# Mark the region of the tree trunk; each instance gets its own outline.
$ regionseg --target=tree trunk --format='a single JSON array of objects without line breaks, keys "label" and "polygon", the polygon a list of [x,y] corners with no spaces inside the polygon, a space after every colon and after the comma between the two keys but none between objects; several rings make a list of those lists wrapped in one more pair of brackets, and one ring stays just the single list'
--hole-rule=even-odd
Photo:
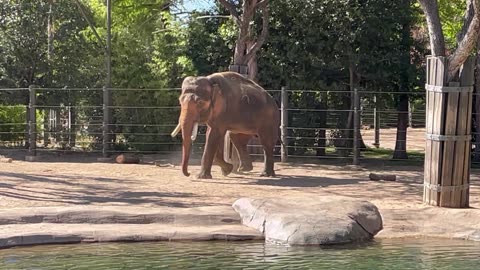
[{"label": "tree trunk", "polygon": [[456,77],[458,71],[470,54],[475,47],[477,42],[478,37],[478,33],[480,29],[480,15],[478,14],[480,11],[480,0],[467,0],[467,8],[465,14],[462,30],[458,36],[457,42],[458,44],[457,48],[454,52],[449,58],[448,75],[448,81],[450,81]]},{"label": "tree trunk", "polygon": [[[407,150],[407,128],[409,125],[409,100],[408,95],[404,94],[400,94],[398,98],[398,105],[397,109],[398,113],[397,124],[397,129],[396,142],[395,149],[393,155],[393,159],[408,159]],[[400,73],[399,92],[408,92],[409,88],[409,78],[408,71],[410,63],[410,46],[411,42],[410,31],[410,21],[405,21],[402,26],[402,38],[400,46],[401,48]]]},{"label": "tree trunk", "polygon": [[437,0],[418,0],[424,12],[426,17],[430,40],[431,51],[433,56],[446,56],[445,47],[445,43],[444,36],[440,19],[438,5]]},{"label": "tree trunk", "polygon": [[407,138],[408,116],[408,95],[402,94],[399,98],[399,102],[397,110],[398,110],[397,129],[396,139],[395,150],[393,154],[393,159],[408,159],[407,150]]},{"label": "tree trunk", "polygon": [[[475,46],[480,28],[480,15],[479,17],[480,4],[480,0],[467,0],[467,8],[461,33],[459,35],[458,47],[449,58],[448,77],[447,82],[450,82],[454,78],[459,69],[463,64]],[[431,50],[433,56],[446,56],[445,44],[443,32],[439,14],[438,4],[437,0],[418,0],[420,3],[426,17],[430,40]],[[472,8],[475,12],[470,17]]]},{"label": "tree trunk", "polygon": [[[354,128],[354,105],[355,101],[354,90],[356,86],[357,79],[356,70],[356,66],[352,61],[349,66],[350,86],[350,108],[348,116],[346,129],[345,132],[347,140],[346,144],[348,149],[353,149]],[[361,135],[360,130],[357,130],[358,134],[358,145],[359,149],[366,149],[366,146]],[[358,110],[361,108],[357,108]]]},{"label": "tree trunk", "polygon": [[[240,1],[242,13],[240,14],[236,11],[240,8],[230,1],[226,0],[219,0],[220,3],[229,11],[237,25],[239,30],[239,33],[236,41],[234,54],[233,65],[248,66],[248,78],[254,80],[255,80],[257,73],[257,63],[256,54],[265,41],[268,34],[268,22],[269,18],[268,5],[268,0],[264,0],[260,1],[256,0],[250,0]],[[255,13],[258,8],[262,14],[262,29],[258,36],[253,33],[252,30],[251,23],[255,21]]]},{"label": "tree trunk", "polygon": [[[256,82],[258,82],[256,78],[258,73],[257,57],[255,53],[247,63],[248,67],[248,78]],[[247,44],[248,48],[252,48],[251,47],[253,44],[253,42],[249,41]]]},{"label": "tree trunk", "polygon": [[47,28],[48,43],[47,56],[48,60],[51,60],[51,58],[53,55],[53,48],[54,50],[53,43],[54,35],[53,16],[53,0],[49,0],[49,10]]}]

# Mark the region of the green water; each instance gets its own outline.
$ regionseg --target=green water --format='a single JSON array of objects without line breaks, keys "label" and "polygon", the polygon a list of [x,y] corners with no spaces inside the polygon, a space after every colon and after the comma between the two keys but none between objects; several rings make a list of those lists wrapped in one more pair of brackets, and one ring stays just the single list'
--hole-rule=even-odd
[{"label": "green water", "polygon": [[407,239],[409,240],[385,240],[359,245],[323,248],[313,247],[306,248],[273,246],[259,242],[188,242],[124,243],[102,244],[89,244],[25,247],[0,250],[0,269],[4,270],[17,269],[46,269],[50,270],[65,269],[87,269],[91,270],[118,269],[356,269],[390,269],[480,269],[480,243],[465,241]]}]

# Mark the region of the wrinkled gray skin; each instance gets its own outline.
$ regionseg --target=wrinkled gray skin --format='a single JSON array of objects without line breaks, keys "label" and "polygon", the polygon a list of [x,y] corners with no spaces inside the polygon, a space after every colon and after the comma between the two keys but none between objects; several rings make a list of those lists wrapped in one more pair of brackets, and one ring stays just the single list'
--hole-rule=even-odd
[{"label": "wrinkled gray skin", "polygon": [[[223,154],[224,137],[227,130],[231,131],[232,141],[238,150],[242,161],[248,158],[246,145],[252,136],[258,135],[264,149],[265,167],[261,176],[275,176],[274,168],[273,153],[278,136],[280,117],[278,107],[274,99],[259,85],[235,72],[222,72],[203,77],[186,77],[182,84],[182,92],[179,98],[181,109],[179,120],[182,132],[183,145],[182,162],[182,171],[185,176],[189,176],[188,167],[192,142],[192,133],[195,123],[204,124],[208,126],[206,137],[206,144],[201,163],[201,170],[197,178],[204,179],[212,179],[211,168],[214,161],[222,168],[223,175],[228,175],[234,166],[224,161]],[[239,170],[252,170],[249,168],[241,165]]]}]

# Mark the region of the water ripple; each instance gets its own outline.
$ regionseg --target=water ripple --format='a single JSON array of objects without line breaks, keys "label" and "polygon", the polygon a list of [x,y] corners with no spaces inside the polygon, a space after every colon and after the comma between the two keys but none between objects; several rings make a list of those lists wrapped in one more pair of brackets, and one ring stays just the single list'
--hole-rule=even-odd
[{"label": "water ripple", "polygon": [[271,245],[260,242],[187,242],[126,243],[59,245],[13,248],[0,251],[0,269],[12,270],[23,269],[53,270],[68,269],[82,270],[141,269],[326,269],[384,270],[405,269],[479,269],[480,259],[480,243],[467,241],[411,239],[377,241],[366,244],[323,247],[284,247]]}]

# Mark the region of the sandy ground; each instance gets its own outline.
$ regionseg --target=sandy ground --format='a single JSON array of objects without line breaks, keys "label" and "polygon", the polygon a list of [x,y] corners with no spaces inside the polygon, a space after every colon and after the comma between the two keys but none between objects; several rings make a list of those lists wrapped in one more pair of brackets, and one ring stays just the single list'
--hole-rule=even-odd
[{"label": "sandy ground", "polygon": [[[258,176],[263,164],[255,163],[253,172],[247,174],[222,177],[219,168],[215,166],[213,172],[213,180],[196,180],[193,176],[184,178],[178,166],[168,167],[169,160],[164,161],[165,167],[161,167],[151,164],[128,164],[98,163],[95,158],[87,157],[67,162],[59,162],[66,159],[59,157],[46,162],[27,162],[16,160],[12,163],[0,163],[0,208],[70,205],[109,205],[193,207],[197,206],[230,205],[239,197],[280,197],[288,200],[308,196],[313,198],[324,195],[340,195],[369,200],[381,209],[403,209],[425,207],[422,203],[423,186],[423,168],[419,166],[384,166],[380,163],[355,168],[349,165],[301,164],[276,164],[277,178],[262,178]],[[480,208],[479,170],[472,170],[471,207]],[[367,178],[370,172],[397,174],[397,182],[371,181]],[[190,166],[190,172],[195,176],[199,171],[199,165]]]},{"label": "sandy ground", "polygon": [[[416,151],[425,152],[425,128],[407,128],[407,151]],[[380,147],[393,150],[395,147],[396,139],[396,135],[397,131],[396,128],[391,128],[387,129],[385,128],[380,130]],[[372,147],[375,140],[374,129],[370,129],[366,130],[361,130],[362,137],[365,143],[368,147]]]}]

